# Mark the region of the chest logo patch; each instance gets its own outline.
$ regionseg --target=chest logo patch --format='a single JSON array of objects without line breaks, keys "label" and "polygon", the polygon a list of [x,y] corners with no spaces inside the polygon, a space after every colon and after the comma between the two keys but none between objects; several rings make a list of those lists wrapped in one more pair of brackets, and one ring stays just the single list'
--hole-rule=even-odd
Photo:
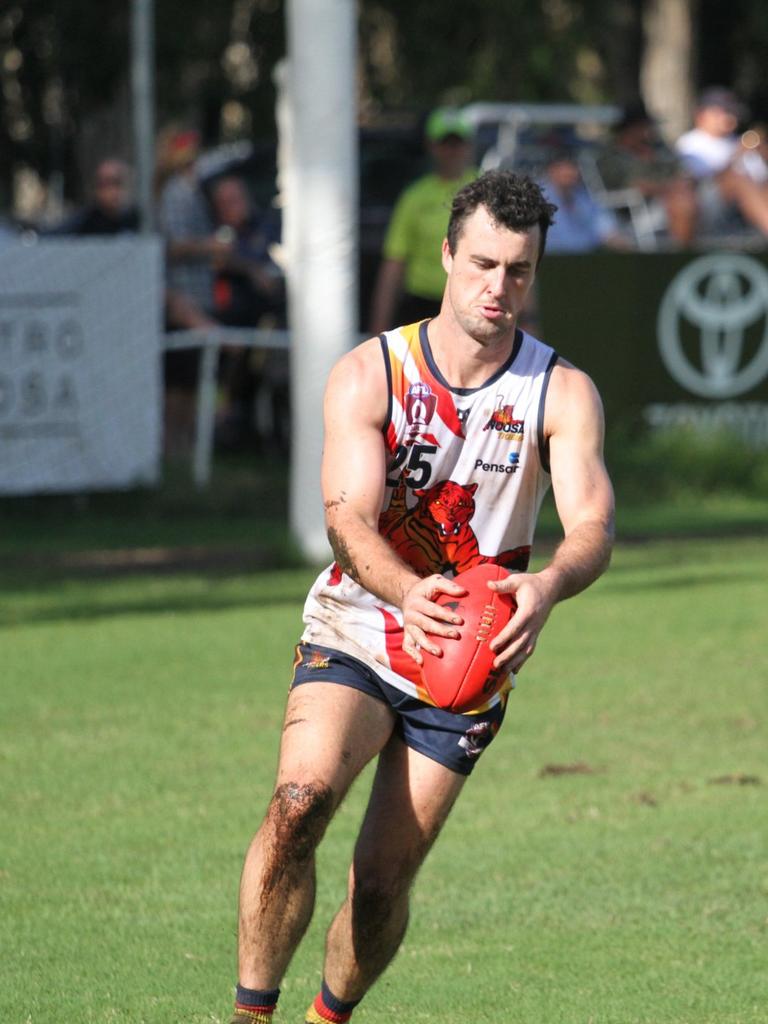
[{"label": "chest logo patch", "polygon": [[483,429],[485,431],[491,430],[496,432],[501,439],[510,441],[514,440],[522,441],[524,434],[524,420],[515,417],[513,404],[500,404],[493,411]]},{"label": "chest logo patch", "polygon": [[409,427],[407,439],[412,440],[422,434],[433,418],[437,403],[437,398],[427,383],[419,381],[410,385],[406,395],[404,404],[406,419]]}]

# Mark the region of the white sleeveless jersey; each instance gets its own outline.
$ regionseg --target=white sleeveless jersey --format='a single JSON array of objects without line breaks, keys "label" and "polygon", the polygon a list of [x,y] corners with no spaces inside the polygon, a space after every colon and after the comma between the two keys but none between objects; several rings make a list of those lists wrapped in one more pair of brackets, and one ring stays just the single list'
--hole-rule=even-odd
[{"label": "white sleeveless jersey", "polygon": [[[482,387],[468,389],[451,388],[431,357],[427,320],[382,334],[381,341],[389,389],[389,413],[383,430],[388,458],[386,487],[378,529],[403,559],[424,577],[437,572],[450,576],[479,564],[491,562],[519,572],[527,568],[537,515],[550,480],[542,428],[546,390],[557,353],[528,334],[518,330],[510,358]],[[402,611],[370,593],[333,565],[320,574],[305,603],[303,641],[331,647],[360,659],[397,689],[430,703],[416,664],[402,649]]]}]

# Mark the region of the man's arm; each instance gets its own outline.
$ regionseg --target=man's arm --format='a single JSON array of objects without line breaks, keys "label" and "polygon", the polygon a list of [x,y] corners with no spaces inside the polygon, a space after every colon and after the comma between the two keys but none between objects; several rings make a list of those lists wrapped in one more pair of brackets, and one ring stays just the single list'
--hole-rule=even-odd
[{"label": "man's arm", "polygon": [[181,237],[168,239],[166,243],[166,253],[170,263],[184,263],[203,262],[219,265],[232,253],[232,244],[211,235],[206,237]]},{"label": "man's arm", "polygon": [[382,428],[387,413],[388,397],[385,369],[379,339],[373,338],[352,350],[337,363],[329,377],[324,404],[325,437],[322,470],[322,489],[328,537],[338,565],[344,572],[367,590],[403,610],[405,633],[403,649],[421,664],[420,647],[440,654],[434,636],[458,636],[455,626],[460,622],[453,612],[435,603],[434,599],[441,591],[458,596],[466,591],[439,574],[423,579],[399,557],[378,531],[378,521],[386,484],[386,452]]},{"label": "man's arm", "polygon": [[538,573],[513,575],[507,580],[490,584],[493,589],[514,593],[519,607],[508,625],[490,645],[497,653],[496,666],[506,665],[511,671],[518,671],[534,651],[539,634],[555,604],[582,591],[603,573],[609,564],[614,532],[614,501],[612,488],[603,460],[604,421],[601,401],[591,380],[569,364],[560,362],[553,370],[546,402],[544,429],[549,443],[553,493],[565,536],[548,565]]},{"label": "man's arm", "polygon": [[378,334],[393,327],[395,314],[402,291],[402,286],[405,270],[405,265],[404,261],[393,259],[383,259],[378,270],[371,303],[370,322],[371,333]]},{"label": "man's arm", "polygon": [[413,186],[409,186],[401,194],[395,204],[387,229],[382,248],[382,256],[373,291],[370,313],[370,329],[372,334],[379,334],[393,327],[399,301],[402,294],[407,265],[409,261],[416,229],[414,224],[415,208]]},{"label": "man's arm", "polygon": [[189,296],[176,290],[165,288],[165,306],[166,314],[170,327],[177,329],[195,329],[219,326],[215,320],[209,315]]}]

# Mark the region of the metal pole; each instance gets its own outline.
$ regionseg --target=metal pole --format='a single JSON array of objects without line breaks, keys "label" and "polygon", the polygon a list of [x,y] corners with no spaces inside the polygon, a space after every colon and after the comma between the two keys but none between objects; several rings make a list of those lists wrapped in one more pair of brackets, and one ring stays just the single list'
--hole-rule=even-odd
[{"label": "metal pole", "polygon": [[131,25],[131,54],[134,144],[137,201],[140,217],[141,234],[151,234],[154,230],[154,204],[153,199],[154,157],[154,0],[132,0]]}]

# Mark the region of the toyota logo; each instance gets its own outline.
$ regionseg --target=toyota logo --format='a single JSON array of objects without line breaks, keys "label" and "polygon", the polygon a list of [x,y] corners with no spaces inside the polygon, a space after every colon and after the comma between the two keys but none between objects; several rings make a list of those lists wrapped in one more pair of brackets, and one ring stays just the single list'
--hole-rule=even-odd
[{"label": "toyota logo", "polygon": [[658,314],[658,340],[661,357],[671,376],[689,391],[706,398],[723,399],[743,394],[758,385],[768,374],[768,272],[759,262],[743,254],[719,253],[698,258],[686,266],[673,280],[663,297]]}]

